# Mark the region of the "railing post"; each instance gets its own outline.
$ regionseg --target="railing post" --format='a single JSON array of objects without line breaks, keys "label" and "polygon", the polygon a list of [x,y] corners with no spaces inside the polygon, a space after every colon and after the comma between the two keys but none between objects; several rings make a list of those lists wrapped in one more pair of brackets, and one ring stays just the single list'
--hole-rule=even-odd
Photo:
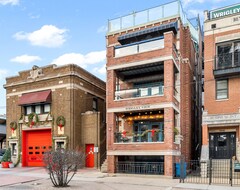
[{"label": "railing post", "polygon": [[185,165],[184,167],[185,161],[184,156],[182,156],[180,160],[180,182],[183,182],[184,184],[185,175],[184,177],[185,171],[184,172],[185,169]]},{"label": "railing post", "polygon": [[232,165],[233,165],[232,158],[230,160],[230,183],[232,187],[232,177],[233,179],[232,172],[233,174],[232,170],[233,172]]},{"label": "railing post", "polygon": [[211,185],[212,181],[212,158],[210,158],[209,172],[209,185]]}]

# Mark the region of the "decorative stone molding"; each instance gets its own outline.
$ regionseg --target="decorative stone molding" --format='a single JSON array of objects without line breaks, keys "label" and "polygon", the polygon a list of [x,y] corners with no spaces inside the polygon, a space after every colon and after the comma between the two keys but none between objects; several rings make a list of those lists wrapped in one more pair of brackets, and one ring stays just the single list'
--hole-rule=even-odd
[{"label": "decorative stone molding", "polygon": [[240,113],[226,114],[208,114],[208,113],[204,111],[203,114],[203,119],[202,123],[204,124],[211,125],[230,124],[233,124],[240,125]]},{"label": "decorative stone molding", "polygon": [[42,70],[42,69],[35,65],[31,68],[33,69],[30,71],[30,77],[29,75],[28,79],[33,79],[34,81],[38,78],[42,76],[44,76]]}]

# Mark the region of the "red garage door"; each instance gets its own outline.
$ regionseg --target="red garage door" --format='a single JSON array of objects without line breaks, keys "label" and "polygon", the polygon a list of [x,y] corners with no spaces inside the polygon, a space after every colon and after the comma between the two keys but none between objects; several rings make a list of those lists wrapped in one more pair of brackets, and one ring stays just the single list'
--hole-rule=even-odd
[{"label": "red garage door", "polygon": [[34,131],[24,131],[23,134],[23,151],[22,158],[23,160],[22,165],[25,166],[44,166],[43,159],[43,155],[45,151],[51,150],[52,146],[51,134],[51,130],[38,130]]}]

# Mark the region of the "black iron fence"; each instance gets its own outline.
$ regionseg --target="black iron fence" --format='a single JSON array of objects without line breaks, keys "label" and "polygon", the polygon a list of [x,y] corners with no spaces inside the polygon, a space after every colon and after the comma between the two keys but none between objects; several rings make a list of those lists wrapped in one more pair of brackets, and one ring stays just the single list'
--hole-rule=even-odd
[{"label": "black iron fence", "polygon": [[116,172],[119,173],[140,174],[147,174],[160,175],[164,175],[164,162],[127,162],[123,161],[125,162],[117,162],[116,165]]},{"label": "black iron fence", "polygon": [[235,161],[231,159],[212,159],[205,161],[194,160],[189,162],[185,162],[182,158],[179,163],[175,163],[175,177],[178,177],[180,180],[180,182],[191,183],[213,184],[225,184],[236,185],[240,185],[240,164]]}]

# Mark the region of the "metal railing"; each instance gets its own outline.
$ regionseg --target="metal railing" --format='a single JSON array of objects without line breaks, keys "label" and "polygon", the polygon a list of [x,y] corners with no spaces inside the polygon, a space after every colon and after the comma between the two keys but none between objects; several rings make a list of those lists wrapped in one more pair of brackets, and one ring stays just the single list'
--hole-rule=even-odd
[{"label": "metal railing", "polygon": [[151,130],[146,130],[148,131],[140,132],[136,132],[131,135],[132,136],[128,135],[126,136],[124,135],[120,132],[116,132],[115,135],[115,142],[118,143],[133,143],[150,142],[164,142],[164,131],[162,130],[160,130],[156,132],[152,133]]},{"label": "metal railing", "polygon": [[215,57],[215,70],[227,69],[236,67],[240,67],[240,52],[234,52],[232,53],[228,53],[217,55]]},{"label": "metal railing", "polygon": [[137,88],[122,90],[115,91],[115,98],[116,100],[123,99],[132,98],[141,97],[152,96],[159,95],[163,95],[164,93],[164,86],[153,86],[151,87],[141,88]]},{"label": "metal railing", "polygon": [[240,185],[240,163],[235,162],[231,159],[211,159],[206,161],[192,160],[188,162],[184,162],[183,160],[179,163],[174,164],[178,166],[179,167],[175,167],[175,177],[179,177],[180,178],[180,182],[193,183],[210,184],[208,185],[215,184],[225,184],[236,185]]},{"label": "metal railing", "polygon": [[122,161],[124,162],[117,162],[116,165],[116,172],[119,173],[137,174],[145,174],[160,175],[164,175],[164,162],[128,162]]}]

